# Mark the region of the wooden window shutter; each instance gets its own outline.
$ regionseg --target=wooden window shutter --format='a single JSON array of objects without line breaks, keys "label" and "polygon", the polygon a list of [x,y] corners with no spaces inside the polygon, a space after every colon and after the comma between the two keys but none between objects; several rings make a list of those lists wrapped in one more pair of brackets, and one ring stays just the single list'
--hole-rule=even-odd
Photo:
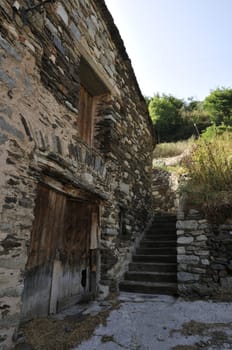
[{"label": "wooden window shutter", "polygon": [[95,110],[94,105],[95,105],[94,101],[94,97],[82,86],[81,85],[80,91],[79,108],[78,125],[80,136],[87,144],[91,145],[92,143],[93,134],[94,120],[94,114]]}]

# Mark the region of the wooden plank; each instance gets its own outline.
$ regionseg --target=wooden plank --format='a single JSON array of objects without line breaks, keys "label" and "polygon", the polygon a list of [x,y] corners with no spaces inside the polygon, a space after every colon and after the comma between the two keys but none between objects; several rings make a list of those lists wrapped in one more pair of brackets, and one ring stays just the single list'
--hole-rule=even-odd
[{"label": "wooden plank", "polygon": [[[99,205],[88,202],[89,198],[85,201],[70,198],[41,184],[38,187],[38,195],[36,200],[35,215],[31,236],[31,240],[27,268],[31,268],[37,266],[55,258],[58,250],[62,254],[64,259],[70,259],[72,257],[83,256],[87,255],[86,251],[90,248],[90,243],[91,225],[95,225],[93,229],[96,231],[97,219],[96,209]],[[94,220],[92,217],[94,211]],[[94,239],[96,242],[96,237]]]},{"label": "wooden plank", "polygon": [[52,276],[53,263],[49,262],[49,263],[41,265],[30,270],[26,271],[25,277],[24,292],[23,291],[22,317],[23,321],[27,321],[33,318],[38,317],[43,317],[47,316],[49,312],[50,295]]},{"label": "wooden plank", "polygon": [[35,211],[35,217],[32,230],[31,237],[28,262],[27,263],[27,268],[29,269],[35,266],[38,266],[46,262],[55,258],[57,248],[57,244],[63,231],[63,221],[66,201],[66,197],[62,194],[50,189],[47,187],[40,184],[38,187],[38,195],[36,200]]},{"label": "wooden plank", "polygon": [[94,211],[92,212],[91,223],[91,228],[90,245],[90,249],[93,250],[98,248],[98,216],[96,212]]},{"label": "wooden plank", "polygon": [[88,259],[89,243],[90,237],[91,213],[89,204],[85,202],[81,202],[69,199],[68,199],[65,213],[64,224],[63,247],[65,256],[69,259],[70,263],[72,264],[76,263],[80,265],[85,263],[86,259]]},{"label": "wooden plank", "polygon": [[94,120],[94,116],[96,105],[94,102],[94,97],[82,86],[80,87],[79,106],[78,125],[80,136],[84,141],[90,145],[92,144],[93,128]]},{"label": "wooden plank", "polygon": [[46,229],[46,225],[48,214],[48,209],[46,212],[45,208],[47,208],[48,200],[48,196],[49,192],[48,192],[47,188],[41,185],[38,185],[38,193],[35,205],[35,210],[34,214],[35,216],[32,229],[28,261],[27,264],[27,268],[29,269],[40,264],[40,253],[42,249],[41,244],[41,236],[42,238]]}]

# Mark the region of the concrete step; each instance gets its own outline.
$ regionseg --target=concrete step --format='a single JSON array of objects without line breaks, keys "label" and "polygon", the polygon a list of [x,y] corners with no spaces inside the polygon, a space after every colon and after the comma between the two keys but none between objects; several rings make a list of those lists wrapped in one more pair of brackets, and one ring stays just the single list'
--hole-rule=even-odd
[{"label": "concrete step", "polygon": [[176,249],[175,245],[174,247],[165,246],[167,247],[156,247],[146,248],[148,247],[142,248],[137,248],[136,251],[136,255],[176,255]]},{"label": "concrete step", "polygon": [[176,263],[177,261],[176,254],[174,255],[135,255],[132,257],[132,261],[135,262],[153,262],[170,263]]},{"label": "concrete step", "polygon": [[140,243],[140,248],[151,248],[168,247],[176,247],[176,240],[163,241],[155,240],[157,241],[153,240],[143,239]]},{"label": "concrete step", "polygon": [[161,263],[143,262],[133,262],[129,264],[129,271],[133,271],[138,272],[142,271],[147,272],[172,272],[177,273],[177,264],[175,263]]},{"label": "concrete step", "polygon": [[120,291],[130,292],[139,293],[157,294],[176,295],[177,293],[177,284],[175,283],[165,283],[145,282],[126,281],[122,281],[121,283],[120,281],[119,287]]},{"label": "concrete step", "polygon": [[131,272],[132,271],[125,273],[124,279],[126,280],[144,282],[157,282],[164,283],[162,282],[171,283],[176,283],[177,281],[177,277],[176,273],[172,273],[164,272],[163,273],[159,272],[135,272],[137,271]]}]

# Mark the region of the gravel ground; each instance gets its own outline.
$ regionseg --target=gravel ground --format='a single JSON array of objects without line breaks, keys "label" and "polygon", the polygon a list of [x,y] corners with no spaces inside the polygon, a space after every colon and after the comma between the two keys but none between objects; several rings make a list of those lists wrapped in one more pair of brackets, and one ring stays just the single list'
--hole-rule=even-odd
[{"label": "gravel ground", "polygon": [[[126,293],[121,293],[118,298],[120,302],[120,307],[110,313],[104,325],[100,324],[89,339],[83,342],[72,350],[121,350],[125,349],[132,350],[195,350],[201,349],[210,350],[232,350],[232,303],[218,303],[203,301],[193,301],[189,302],[167,296],[157,296]],[[93,307],[91,312],[95,312]]]}]

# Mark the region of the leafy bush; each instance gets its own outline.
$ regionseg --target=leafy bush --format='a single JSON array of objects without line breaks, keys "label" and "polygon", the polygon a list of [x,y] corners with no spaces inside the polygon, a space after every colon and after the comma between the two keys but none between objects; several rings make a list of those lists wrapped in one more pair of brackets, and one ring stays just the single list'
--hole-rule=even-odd
[{"label": "leafy bush", "polygon": [[207,215],[213,219],[221,219],[226,217],[232,213],[232,137],[229,131],[208,140],[201,138],[197,141],[191,155],[184,160],[184,164],[188,174],[189,180],[183,189],[191,195],[192,199],[194,198],[201,202],[203,209],[205,209]]},{"label": "leafy bush", "polygon": [[[205,130],[201,135],[203,139],[209,140],[219,135],[221,135],[227,131],[232,133],[232,128],[232,126],[227,126],[223,124],[217,126],[214,124],[205,129],[207,130]],[[231,138],[232,136],[232,134],[231,133]]]}]

